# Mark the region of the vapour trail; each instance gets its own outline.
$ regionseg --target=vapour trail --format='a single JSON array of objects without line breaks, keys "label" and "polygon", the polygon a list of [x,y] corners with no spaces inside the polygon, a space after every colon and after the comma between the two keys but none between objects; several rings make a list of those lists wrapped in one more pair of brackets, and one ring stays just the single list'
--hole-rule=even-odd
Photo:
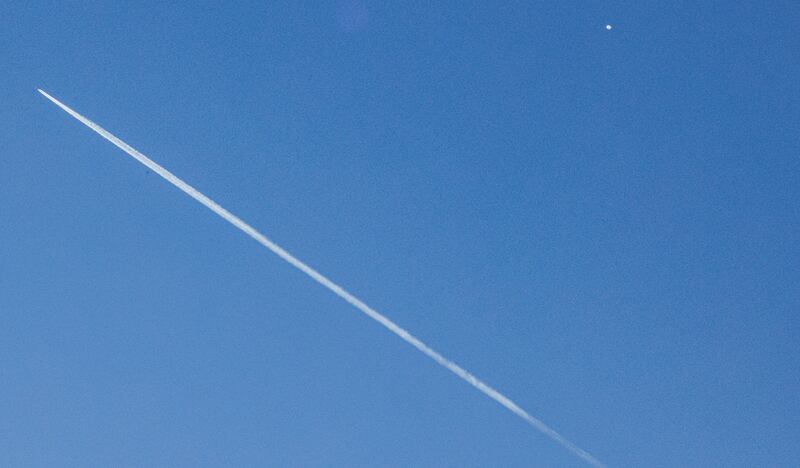
[{"label": "vapour trail", "polygon": [[540,420],[531,415],[508,398],[464,369],[440,354],[380,313],[326,277],[295,257],[242,220],[164,168],[95,123],[75,111],[41,89],[36,90],[66,112],[141,163],[196,200],[290,264],[355,307],[360,311],[379,323],[402,339],[524,420],[532,426],[593,466],[600,467],[604,466],[599,460],[567,439]]}]

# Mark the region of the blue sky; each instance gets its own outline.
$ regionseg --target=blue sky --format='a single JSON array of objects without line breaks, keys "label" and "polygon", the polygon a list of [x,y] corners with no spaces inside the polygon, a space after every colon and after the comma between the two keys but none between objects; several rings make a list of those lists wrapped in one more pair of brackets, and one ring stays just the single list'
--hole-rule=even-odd
[{"label": "blue sky", "polygon": [[800,334],[798,268],[800,261],[800,90],[798,5],[791,1],[761,2],[456,2],[342,2],[132,3],[6,2],[0,5],[0,156],[0,466],[579,466],[578,459],[272,255],[36,94],[39,86],[144,152],[478,376],[610,466],[792,466],[800,457]]}]

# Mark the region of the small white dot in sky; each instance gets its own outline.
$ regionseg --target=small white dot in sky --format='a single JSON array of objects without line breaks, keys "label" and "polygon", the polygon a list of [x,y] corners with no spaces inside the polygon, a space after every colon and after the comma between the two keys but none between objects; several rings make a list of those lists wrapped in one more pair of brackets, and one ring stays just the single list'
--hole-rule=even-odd
[{"label": "small white dot in sky", "polygon": [[610,30],[612,29],[612,25],[608,24],[605,27],[606,30]]}]

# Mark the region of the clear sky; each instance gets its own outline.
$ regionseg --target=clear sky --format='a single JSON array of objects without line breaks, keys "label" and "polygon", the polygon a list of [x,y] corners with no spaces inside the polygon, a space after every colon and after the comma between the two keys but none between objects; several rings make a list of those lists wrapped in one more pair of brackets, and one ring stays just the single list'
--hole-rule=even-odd
[{"label": "clear sky", "polygon": [[11,2],[0,3],[0,394],[0,466],[248,467],[265,466],[581,466],[580,460],[301,274],[36,94],[39,86],[139,149],[500,391],[610,466],[795,466],[800,458],[800,110],[800,6],[795,2],[453,2],[217,2],[127,2]]}]

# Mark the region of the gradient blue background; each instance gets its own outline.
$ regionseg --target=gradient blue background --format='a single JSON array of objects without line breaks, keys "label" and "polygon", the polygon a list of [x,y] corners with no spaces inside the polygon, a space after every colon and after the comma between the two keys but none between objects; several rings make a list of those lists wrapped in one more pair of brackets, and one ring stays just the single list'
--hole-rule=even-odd
[{"label": "gradient blue background", "polygon": [[800,245],[800,63],[800,6],[795,2],[449,2],[340,2],[195,2],[1,2],[0,14],[0,465],[9,467],[486,466],[581,466],[581,461],[302,275],[53,106],[34,91],[41,87],[123,138],[508,396],[610,466],[796,466],[800,457]]}]

